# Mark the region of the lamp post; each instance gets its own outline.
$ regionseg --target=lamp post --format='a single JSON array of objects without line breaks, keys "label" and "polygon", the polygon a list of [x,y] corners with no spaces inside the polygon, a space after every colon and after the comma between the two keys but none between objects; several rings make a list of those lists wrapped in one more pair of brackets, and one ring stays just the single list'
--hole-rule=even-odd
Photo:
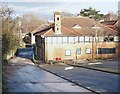
[{"label": "lamp post", "polygon": [[99,42],[98,36],[98,32],[99,32],[101,28],[100,27],[95,25],[96,26],[91,27],[93,28],[95,32],[95,36],[96,46],[96,55],[97,53],[96,59],[98,59],[98,40]]}]

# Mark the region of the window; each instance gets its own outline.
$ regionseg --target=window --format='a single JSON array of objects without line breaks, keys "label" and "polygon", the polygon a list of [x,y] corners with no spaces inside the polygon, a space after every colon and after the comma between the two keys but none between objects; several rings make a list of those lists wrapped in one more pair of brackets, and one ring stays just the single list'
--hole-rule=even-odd
[{"label": "window", "polygon": [[114,37],[112,36],[105,36],[104,41],[107,42],[113,42],[114,41]]},{"label": "window", "polygon": [[53,37],[53,43],[57,43],[57,37]]},{"label": "window", "polygon": [[114,41],[119,41],[119,37],[118,36],[114,36]]},{"label": "window", "polygon": [[50,44],[51,42],[52,44],[52,37],[45,37],[47,38],[46,41],[46,42]]},{"label": "window", "polygon": [[81,53],[81,48],[77,48],[76,51],[76,55],[82,54]]},{"label": "window", "polygon": [[114,37],[113,36],[109,36],[109,41],[112,42],[114,41]]},{"label": "window", "polygon": [[68,41],[69,43],[73,43],[74,41],[74,37],[68,37]]},{"label": "window", "polygon": [[62,43],[62,37],[58,37],[57,41],[59,42],[57,43]]},{"label": "window", "polygon": [[77,24],[76,24],[72,27],[75,28],[80,28],[82,27]]},{"label": "window", "polygon": [[91,53],[90,48],[86,48],[86,54],[90,54]]},{"label": "window", "polygon": [[78,37],[75,37],[75,42],[78,42]]},{"label": "window", "polygon": [[85,38],[85,42],[89,42],[90,40],[89,41],[90,38],[86,36]]},{"label": "window", "polygon": [[65,50],[65,55],[67,56],[71,56],[71,50],[69,49],[67,50]]},{"label": "window", "polygon": [[63,37],[63,43],[67,43],[67,37]]},{"label": "window", "polygon": [[98,48],[98,54],[115,54],[115,48]]},{"label": "window", "polygon": [[84,37],[82,36],[83,37],[79,37],[79,42],[84,42]]},{"label": "window", "polygon": [[93,37],[90,37],[90,42],[93,42]]},{"label": "window", "polygon": [[58,16],[57,19],[58,20],[59,20]]}]

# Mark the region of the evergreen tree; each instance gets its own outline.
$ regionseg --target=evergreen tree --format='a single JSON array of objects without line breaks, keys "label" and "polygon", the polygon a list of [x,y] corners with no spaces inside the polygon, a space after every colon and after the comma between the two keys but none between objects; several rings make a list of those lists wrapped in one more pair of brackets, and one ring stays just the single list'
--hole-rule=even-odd
[{"label": "evergreen tree", "polygon": [[91,8],[85,9],[83,9],[79,12],[81,13],[77,15],[79,15],[87,17],[92,18],[96,20],[100,20],[104,18],[102,17],[105,15],[98,13],[101,11],[97,11],[97,10],[90,7]]}]

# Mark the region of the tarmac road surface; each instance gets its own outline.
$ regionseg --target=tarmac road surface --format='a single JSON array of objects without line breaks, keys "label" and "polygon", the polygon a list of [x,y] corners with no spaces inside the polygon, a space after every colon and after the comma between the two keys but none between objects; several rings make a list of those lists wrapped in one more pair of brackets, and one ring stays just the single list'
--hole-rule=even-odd
[{"label": "tarmac road surface", "polygon": [[5,91],[9,94],[8,92],[90,92],[90,91],[75,84],[61,78],[46,71],[41,69],[34,65],[34,63],[27,59],[17,57],[15,58],[14,58],[10,60],[8,66],[7,64],[5,72],[6,84],[6,90],[8,91]]},{"label": "tarmac road surface", "polygon": [[54,64],[52,65],[43,65],[42,68],[58,75],[65,78],[70,80],[83,86],[97,92],[119,92],[120,90],[118,90],[119,88],[118,89],[119,85],[118,87],[119,84],[118,77],[120,77],[120,75],[108,73],[99,71],[95,71],[95,70],[88,69],[77,67],[73,67],[66,65]]}]

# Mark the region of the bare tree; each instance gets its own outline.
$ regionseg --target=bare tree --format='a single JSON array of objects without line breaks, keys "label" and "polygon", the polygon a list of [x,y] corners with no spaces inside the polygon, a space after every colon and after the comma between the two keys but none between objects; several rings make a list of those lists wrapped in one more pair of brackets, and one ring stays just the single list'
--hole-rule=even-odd
[{"label": "bare tree", "polygon": [[[96,47],[95,47],[96,48],[96,57],[95,58],[98,59],[98,54],[99,54],[98,49],[100,47],[98,46],[100,42],[103,41],[103,36],[105,36],[103,35],[103,28],[101,28],[97,22],[94,23],[94,26],[92,27],[93,31],[92,31],[92,34],[93,34],[93,39],[92,40],[93,43],[95,43]],[[92,45],[93,46],[93,45]],[[93,47],[92,47],[93,48]],[[93,49],[94,50],[94,49]],[[93,52],[93,51],[92,52]]]},{"label": "bare tree", "polygon": [[77,16],[69,12],[61,12],[61,16],[62,18],[67,17],[72,17]]},{"label": "bare tree", "polygon": [[27,32],[27,33],[32,31],[37,28],[37,27],[43,23],[45,22],[43,21],[36,15],[31,13],[26,13],[28,14],[23,14],[21,18],[20,18],[22,26],[22,32]]},{"label": "bare tree", "polygon": [[15,18],[13,17],[14,13],[13,9],[9,7],[7,3],[4,3],[0,2],[0,18],[1,22],[0,27],[2,39],[2,47],[3,45],[2,50],[3,58],[6,58],[9,53],[15,49],[17,49],[17,48],[19,44],[19,39],[17,35],[17,25],[16,27],[17,22],[17,18]]},{"label": "bare tree", "polygon": [[115,14],[115,13],[111,11],[112,12],[107,13],[109,14],[104,15],[104,20],[107,21],[117,20],[118,18],[117,14]]}]

